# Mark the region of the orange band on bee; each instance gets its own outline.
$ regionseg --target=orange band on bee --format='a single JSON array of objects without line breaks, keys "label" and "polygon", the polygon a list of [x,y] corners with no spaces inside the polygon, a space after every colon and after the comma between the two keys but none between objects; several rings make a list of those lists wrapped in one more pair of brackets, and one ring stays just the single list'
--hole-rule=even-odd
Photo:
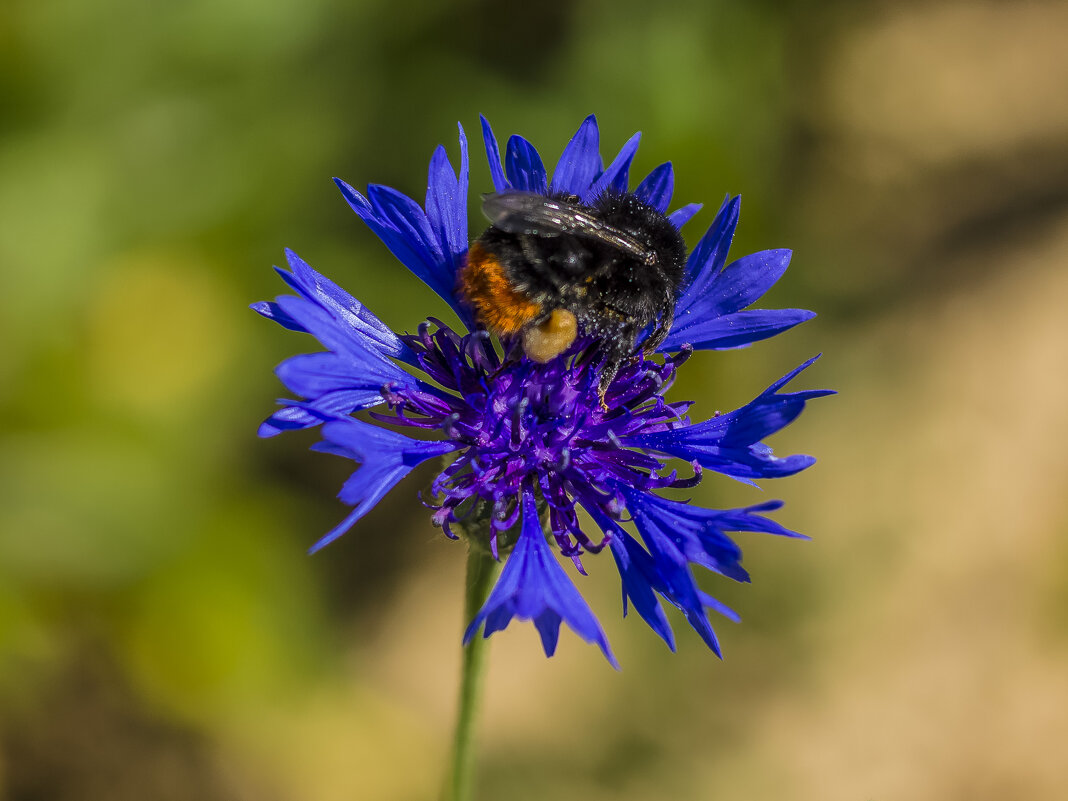
[{"label": "orange band on bee", "polygon": [[498,335],[514,335],[541,313],[541,306],[514,289],[508,281],[500,261],[476,241],[470,246],[464,266],[459,272],[458,289],[463,299],[475,310],[477,319]]}]

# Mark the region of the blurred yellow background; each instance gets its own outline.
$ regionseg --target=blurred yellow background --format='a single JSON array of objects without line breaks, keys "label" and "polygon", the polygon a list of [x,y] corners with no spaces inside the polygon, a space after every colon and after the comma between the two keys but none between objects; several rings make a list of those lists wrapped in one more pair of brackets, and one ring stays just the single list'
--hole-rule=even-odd
[{"label": "blurred yellow background", "polygon": [[747,350],[694,357],[673,396],[698,398],[697,416],[740,404],[812,353],[827,353],[797,386],[839,388],[771,442],[780,451],[816,454],[815,468],[760,492],[712,477],[697,498],[719,506],[785,498],[778,519],[815,537],[809,544],[741,534],[753,585],[708,581],[707,588],[742,612],[743,624],[718,624],[726,659],[718,662],[676,615],[680,653],[672,655],[636,616],[621,621],[615,566],[594,558],[579,585],[604,623],[624,670],[620,674],[568,632],[547,661],[529,623],[494,636],[481,732],[481,799],[995,800],[1068,798],[1068,206],[1068,5],[1052,2],[547,2],[542,4],[205,0],[8,0],[0,9],[0,799],[23,801],[434,799],[443,772],[458,679],[464,546],[443,540],[413,496],[424,477],[413,476],[340,542],[311,558],[304,551],[344,513],[333,497],[349,465],[307,451],[311,434],[257,441],[254,429],[283,391],[270,369],[311,343],[256,317],[246,306],[283,290],[271,269],[288,245],[402,331],[445,309],[351,214],[329,179],[386,183],[421,198],[431,149],[442,141],[456,160],[455,120],[472,135],[472,190],[491,186],[477,137],[479,111],[504,135],[524,133],[552,164],[584,115],[596,112],[609,157],[635,129],[645,131],[634,174],[673,159],[678,201],[707,203],[685,234],[693,245],[727,191],[744,195],[734,254],[790,245],[796,258],[768,304],[816,309],[817,320]]}]

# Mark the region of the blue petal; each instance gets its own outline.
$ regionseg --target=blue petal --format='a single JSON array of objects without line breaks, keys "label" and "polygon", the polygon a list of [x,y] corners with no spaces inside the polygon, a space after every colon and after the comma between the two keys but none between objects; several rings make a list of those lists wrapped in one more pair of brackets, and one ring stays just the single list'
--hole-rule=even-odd
[{"label": "blue petal", "polygon": [[728,251],[734,235],[738,220],[740,207],[740,198],[736,197],[724,202],[712,224],[688,257],[686,269],[687,285],[677,305],[677,309],[683,311],[705,296],[707,290],[712,281],[725,264]]},{"label": "blue petal", "polygon": [[781,277],[789,264],[792,252],[786,249],[763,251],[745,256],[728,265],[712,279],[707,295],[710,299],[709,311],[719,315],[727,315],[745,308],[763,296]]},{"label": "blue petal", "polygon": [[741,621],[740,615],[724,603],[704,592],[699,590],[698,594],[703,606],[714,611],[732,622],[737,623]]},{"label": "blue petal", "polygon": [[382,204],[391,190],[381,187],[371,187],[368,191],[369,196],[374,189],[380,203],[375,207],[355,189],[342,180],[335,178],[335,182],[350,206],[396,257],[419,278],[447,301],[452,301],[452,286],[445,278],[446,269],[442,257],[431,252],[426,241],[430,231],[424,217],[422,224],[413,224],[409,219],[399,229],[395,220],[406,205],[409,212],[418,206],[408,198],[408,204],[393,204],[393,220],[382,214]]},{"label": "blue petal", "polygon": [[437,273],[443,272],[442,256],[444,251],[431,228],[426,214],[417,202],[395,189],[382,185],[372,184],[368,186],[367,197],[378,219],[393,229],[408,242],[414,251],[419,253],[427,265]]},{"label": "blue petal", "polygon": [[469,164],[467,142],[462,126],[459,126],[459,139],[461,151],[461,166],[458,174],[454,172],[444,147],[440,146],[436,149],[430,164],[426,200],[426,215],[437,240],[442,246],[445,257],[450,260],[453,274],[460,268],[468,247],[467,205]]},{"label": "blue petal", "polygon": [[509,139],[505,161],[505,166],[510,183],[516,189],[541,194],[548,194],[547,177],[546,172],[539,154],[532,144],[522,137],[515,135]]},{"label": "blue petal", "polygon": [[287,329],[306,333],[306,329],[282,311],[276,302],[264,302],[262,301],[251,304],[249,308],[266,318],[273,320]]},{"label": "blue petal", "polygon": [[814,398],[835,394],[833,390],[810,390],[792,393],[778,393],[778,391],[818,359],[819,354],[803,363],[772,384],[758,397],[738,410],[712,418],[696,425],[705,427],[709,431],[722,432],[722,442],[727,446],[747,445],[779,431],[795,419],[802,411],[806,402]]},{"label": "blue petal", "polygon": [[796,309],[760,310],[740,311],[764,294],[781,276],[790,262],[790,250],[769,250],[743,257],[724,268],[729,248],[736,228],[740,206],[739,197],[726,200],[706,234],[694,249],[687,262],[687,284],[677,304],[671,331],[659,348],[665,352],[677,351],[686,344],[696,349],[727,349],[741,347],[776,335],[814,316],[810,311]]},{"label": "blue petal", "polygon": [[776,391],[814,362],[814,357],[773,384],[750,403],[732,412],[699,423],[626,438],[626,444],[666,453],[690,461],[696,461],[702,466],[743,480],[780,477],[793,474],[808,467],[816,460],[801,454],[779,459],[759,440],[782,429],[800,414],[808,400],[835,393],[829,390],[814,390],[780,394]]},{"label": "blue petal", "polygon": [[726,349],[740,347],[771,337],[815,316],[812,312],[796,309],[738,311],[760,298],[781,276],[790,262],[790,250],[769,250],[746,256],[717,271],[729,245],[726,236],[731,227],[713,224],[714,235],[706,238],[705,252],[694,255],[703,258],[704,267],[681,299],[671,332],[661,347],[666,351],[676,350],[686,343],[697,349]]},{"label": "blue petal", "polygon": [[654,632],[663,639],[671,651],[677,650],[674,635],[654,588],[662,585],[654,559],[637,542],[624,531],[620,530],[609,543],[621,577],[624,608],[624,615],[628,598],[638,613]]},{"label": "blue petal", "polygon": [[748,582],[749,576],[740,566],[741,550],[726,533],[738,531],[766,533],[800,539],[809,539],[758,513],[781,508],[781,501],[773,501],[749,507],[724,510],[708,509],[682,502],[665,499],[649,493],[635,491],[627,495],[628,509],[640,508],[645,515],[655,515],[667,523],[665,527],[674,532],[676,544],[690,561],[739,581]]},{"label": "blue petal", "polygon": [[[673,194],[674,183],[673,168],[671,162],[667,162],[655,168],[639,185],[634,193],[642,201],[655,208],[662,213],[666,212]],[[681,224],[676,224],[676,227],[681,227]]]},{"label": "blue petal", "polygon": [[426,386],[394,363],[392,358],[415,364],[414,354],[401,340],[359,302],[310,267],[292,251],[287,251],[287,259],[293,272],[278,270],[279,275],[299,294],[279,296],[274,303],[255,304],[254,309],[289,328],[313,334],[330,352],[299,355],[285,361],[275,370],[285,385],[309,402],[283,401],[291,407],[277,412],[261,425],[258,434],[264,438],[284,431],[309,427],[383,402],[381,391],[385,385],[413,390]]},{"label": "blue petal", "polygon": [[[639,512],[649,518],[655,518],[663,530],[670,531],[675,547],[690,561],[741,582],[749,582],[749,577],[740,564],[742,555],[740,547],[725,533],[724,521],[719,511],[704,509],[685,503],[664,499],[647,492],[633,491],[626,494],[628,510],[636,516]],[[741,522],[736,515],[730,522]]]},{"label": "blue petal", "polygon": [[555,558],[544,536],[532,492],[526,489],[523,494],[522,526],[519,538],[486,602],[467,628],[463,638],[466,645],[485,623],[484,638],[505,628],[513,618],[533,621],[540,634],[546,655],[551,657],[556,647],[560,625],[563,621],[584,640],[598,645],[610,663],[618,669],[618,665],[609,647],[605,636],[592,612]]},{"label": "blue petal", "polygon": [[807,536],[786,528],[777,522],[758,513],[777,510],[784,504],[780,501],[770,501],[765,503],[737,509],[725,510],[709,510],[695,509],[696,512],[706,514],[709,519],[714,519],[714,524],[725,531],[743,531],[765,533],[797,539],[808,540]]},{"label": "blue petal", "polygon": [[[369,349],[377,353],[414,363],[414,356],[406,345],[380,320],[362,304],[327,278],[313,269],[292,250],[286,249],[286,257],[292,272],[275,268],[279,275],[289,286],[298,292],[298,296],[280,296],[276,303],[254,304],[253,309],[290,329],[311,333],[318,338],[320,334],[339,343],[339,348]],[[324,345],[331,347],[321,338]]]},{"label": "blue petal", "polygon": [[694,628],[712,651],[721,657],[719,644],[705,612],[704,595],[696,585],[686,554],[675,541],[679,534],[673,521],[646,510],[638,498],[627,497],[627,507],[636,524],[652,560],[650,571],[656,579],[655,589],[682,611],[690,625]]},{"label": "blue petal", "polygon": [[599,133],[595,115],[590,115],[583,122],[576,133],[567,144],[555,168],[552,180],[552,192],[564,192],[581,196],[590,185],[601,170],[602,165],[599,153]]},{"label": "blue petal", "polygon": [[469,312],[455,294],[456,272],[466,251],[467,235],[466,210],[469,168],[466,137],[461,126],[459,136],[461,156],[460,172],[455,176],[444,149],[438,148],[431,160],[428,184],[426,213],[414,200],[391,188],[377,185],[369,185],[366,197],[345,182],[335,178],[335,182],[352,209],[372,230],[398,259],[448,303],[468,326],[474,324]]},{"label": "blue petal", "polygon": [[257,437],[266,438],[275,436],[285,431],[302,429],[317,425],[323,422],[322,418],[299,406],[287,405],[261,423],[257,431]]},{"label": "blue petal", "polygon": [[285,406],[270,416],[260,426],[257,433],[260,438],[267,438],[289,430],[297,430],[315,426],[327,421],[346,417],[354,412],[379,405],[385,401],[379,388],[365,388],[343,389],[328,391],[310,401],[303,402],[286,399],[279,400]]},{"label": "blue petal", "polygon": [[630,138],[608,167],[585,191],[579,193],[584,202],[590,203],[606,191],[621,193],[627,192],[630,166],[640,142],[641,135],[639,131]]},{"label": "blue petal", "polygon": [[632,602],[639,615],[666,643],[672,651],[676,650],[674,635],[656,593],[663,590],[663,584],[656,571],[654,560],[619,524],[612,520],[596,505],[583,503],[584,507],[602,530],[610,536],[609,545],[621,576],[624,614],[626,616],[628,599]]},{"label": "blue petal", "polygon": [[457,449],[461,445],[452,441],[419,441],[374,425],[354,420],[328,422],[322,429],[325,442],[316,444],[312,449],[341,455],[354,460],[362,465],[345,483],[339,495],[340,500],[356,507],[342,522],[323,537],[309,550],[313,553],[322,548],[342,535],[358,520],[371,510],[383,496],[417,465],[428,459]]},{"label": "blue petal", "polygon": [[681,229],[695,214],[703,208],[703,204],[695,203],[690,203],[669,214],[668,219],[677,229]]},{"label": "blue petal", "polygon": [[398,376],[402,374],[399,368],[394,367],[386,356],[414,362],[414,354],[400,341],[390,342],[376,336],[377,332],[359,328],[352,324],[338,318],[322,307],[293,296],[278,296],[277,301],[278,307],[326,347],[335,352],[360,362],[369,360],[389,365],[394,374]]},{"label": "blue petal", "polygon": [[296,355],[282,362],[274,371],[289,390],[313,402],[325,394],[343,390],[364,392],[374,402],[361,403],[348,412],[382,402],[381,390],[388,384],[414,390],[418,385],[418,381],[388,361],[379,361],[372,357],[364,359],[352,359],[329,352]]},{"label": "blue petal", "polygon": [[484,116],[480,115],[481,124],[486,153],[493,183],[497,192],[502,192],[512,187],[505,176],[502,166],[498,143],[490,125]]},{"label": "blue petal", "polygon": [[676,315],[672,330],[659,349],[665,352],[677,351],[686,345],[698,350],[723,350],[743,347],[758,341],[770,338],[814,317],[815,313],[801,309],[752,310],[738,312],[721,317],[708,318],[690,308]]}]

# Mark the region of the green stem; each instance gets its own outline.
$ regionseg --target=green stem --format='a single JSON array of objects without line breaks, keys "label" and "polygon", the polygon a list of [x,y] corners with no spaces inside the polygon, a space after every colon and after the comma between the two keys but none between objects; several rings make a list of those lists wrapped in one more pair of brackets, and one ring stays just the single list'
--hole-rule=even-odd
[{"label": "green stem", "polygon": [[[486,642],[480,632],[476,633],[468,645],[464,647],[459,707],[453,745],[451,767],[444,794],[444,801],[470,801],[472,797],[472,782],[474,770],[474,756],[473,743],[474,725],[481,694]],[[475,544],[470,544],[467,558],[464,624],[468,624],[480,610],[488,596],[499,563]]]}]

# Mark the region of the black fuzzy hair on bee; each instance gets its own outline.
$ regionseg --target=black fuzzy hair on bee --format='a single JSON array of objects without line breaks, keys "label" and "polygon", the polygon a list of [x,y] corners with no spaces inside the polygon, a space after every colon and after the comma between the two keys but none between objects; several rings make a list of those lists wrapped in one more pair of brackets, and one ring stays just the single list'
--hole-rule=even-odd
[{"label": "black fuzzy hair on bee", "polygon": [[482,324],[501,337],[520,336],[527,356],[545,362],[567,349],[578,332],[599,342],[604,359],[599,388],[602,399],[621,366],[634,354],[640,334],[653,327],[642,346],[647,353],[656,350],[671,328],[676,302],[685,273],[686,247],[677,229],[663,214],[631,194],[605,193],[586,206],[574,195],[546,195],[509,191],[485,196],[483,208],[492,225],[473,242],[459,279],[461,293]]}]

